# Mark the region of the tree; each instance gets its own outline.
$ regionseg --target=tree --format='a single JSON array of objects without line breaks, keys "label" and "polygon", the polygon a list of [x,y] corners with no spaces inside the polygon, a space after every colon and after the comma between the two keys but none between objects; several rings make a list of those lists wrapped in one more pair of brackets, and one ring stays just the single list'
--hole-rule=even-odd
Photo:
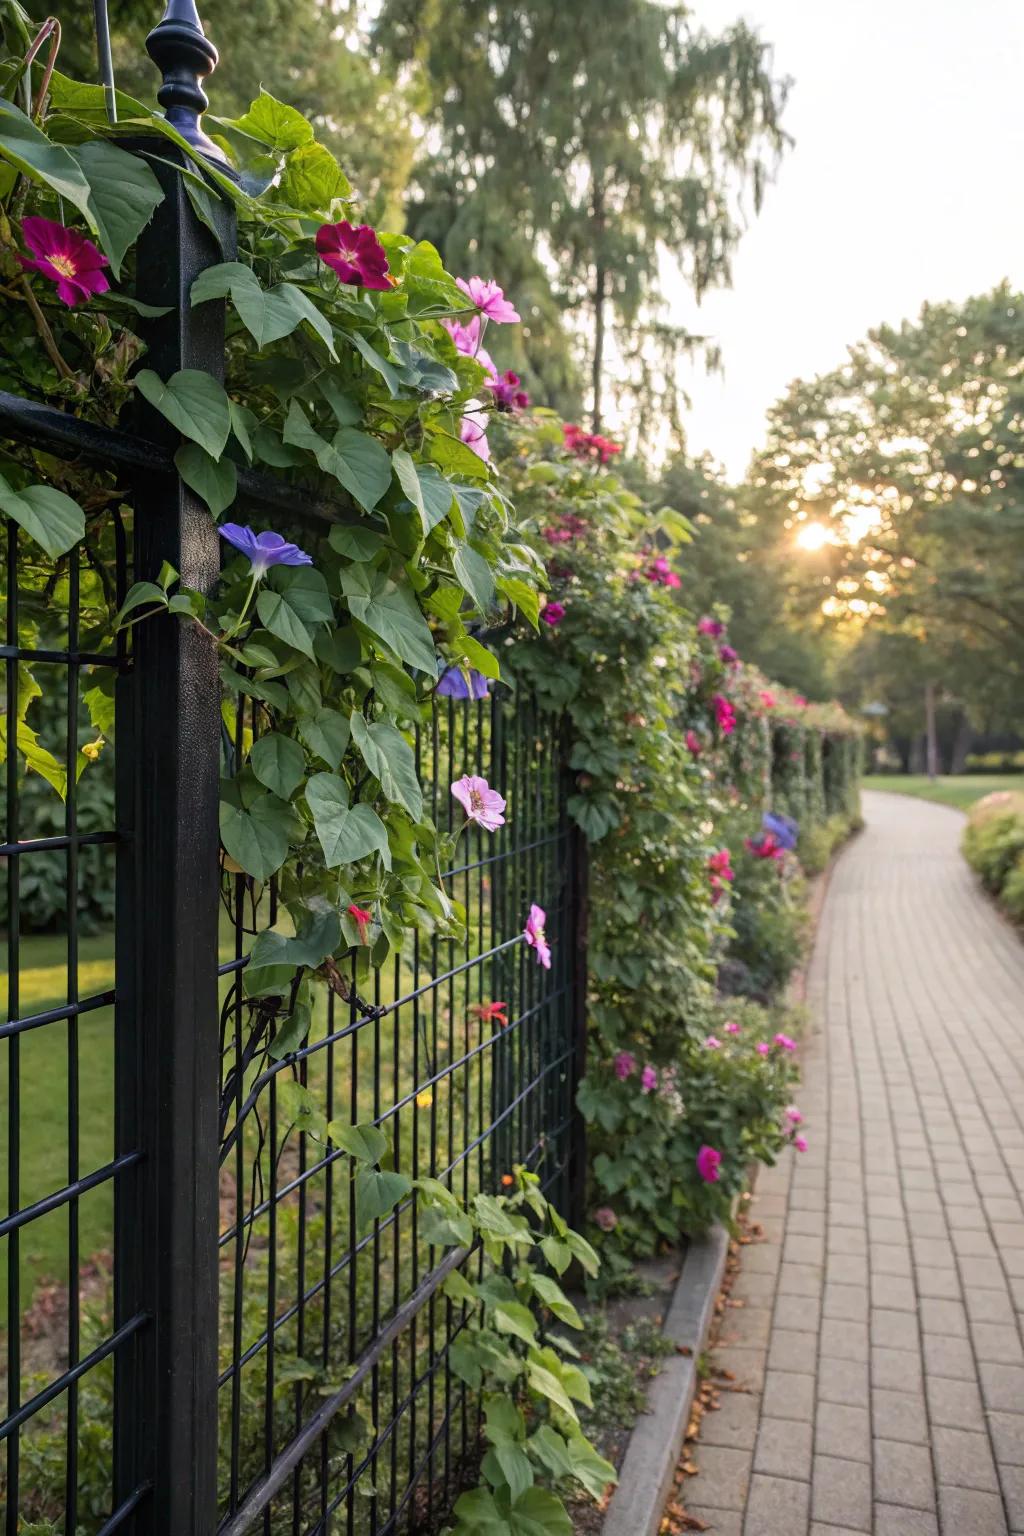
[{"label": "tree", "polygon": [[[644,0],[465,0],[459,7],[425,5],[419,0],[385,0],[374,36],[399,67],[420,61],[433,95],[430,129],[414,181],[409,218],[414,231],[439,243],[450,267],[497,274],[528,303],[523,334],[527,359],[545,383],[573,391],[572,361],[582,353],[587,365],[592,423],[600,429],[615,369],[614,391],[641,409],[655,403],[676,417],[676,359],[697,341],[671,319],[663,302],[667,277],[696,294],[729,280],[731,257],[740,233],[740,199],[748,187],[758,208],[769,170],[786,142],[779,122],[787,87],[772,75],[768,46],[742,22],[715,38],[696,25],[687,6]],[[552,329],[560,313],[566,315],[576,343],[570,349]],[[572,409],[572,403],[548,387],[548,402]],[[532,279],[523,290],[514,285],[521,274]]]},{"label": "tree", "polygon": [[1024,372],[1024,298],[1005,285],[960,304],[925,305],[917,321],[879,328],[851,350],[847,364],[811,382],[797,382],[770,414],[769,445],[755,462],[750,491],[767,534],[790,552],[789,605],[824,596],[825,614],[856,628],[881,626],[910,638],[929,653],[930,671],[980,719],[997,709],[1018,714],[1024,702],[1024,602],[1019,575],[1024,566]]}]

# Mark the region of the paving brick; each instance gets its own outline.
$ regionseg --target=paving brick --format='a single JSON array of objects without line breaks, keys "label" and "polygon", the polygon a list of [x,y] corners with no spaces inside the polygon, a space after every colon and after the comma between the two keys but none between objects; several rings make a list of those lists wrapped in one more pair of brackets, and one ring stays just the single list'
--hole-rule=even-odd
[{"label": "paving brick", "polygon": [[810,1331],[817,1328],[822,1310],[822,1300],[821,1296],[803,1297],[785,1295],[778,1298],[775,1305],[773,1317],[773,1326],[780,1329],[802,1331]]},{"label": "paving brick", "polygon": [[939,1482],[953,1486],[990,1492],[999,1492],[999,1486],[988,1435],[960,1429],[935,1425],[932,1430],[932,1448]]},{"label": "paving brick", "polygon": [[821,1324],[820,1337],[820,1347],[822,1355],[840,1359],[862,1360],[867,1357],[869,1344],[867,1323],[845,1320],[827,1319]]},{"label": "paving brick", "polygon": [[810,1477],[812,1454],[812,1425],[791,1420],[764,1417],[761,1422],[754,1457],[754,1469],[758,1472],[807,1481]]},{"label": "paving brick", "polygon": [[1007,1536],[1008,1529],[1001,1499],[998,1495],[942,1486],[939,1491],[939,1502],[942,1536]]},{"label": "paving brick", "polygon": [[972,1322],[971,1339],[978,1361],[989,1361],[1007,1364],[1020,1363],[1024,1360],[1019,1331],[1015,1325],[992,1323]]},{"label": "paving brick", "polygon": [[1001,1365],[989,1362],[982,1362],[979,1367],[983,1399],[987,1408],[1020,1413],[1024,1411],[1024,1367],[1013,1365]]},{"label": "paving brick", "polygon": [[749,1451],[725,1446],[699,1445],[693,1457],[699,1469],[699,1477],[691,1486],[697,1499],[702,1497],[702,1488],[706,1486],[709,1500],[717,1507],[742,1512],[746,1503],[751,1471],[751,1457]]},{"label": "paving brick", "polygon": [[868,1314],[869,1293],[866,1287],[830,1282],[824,1288],[823,1313],[825,1318],[853,1321],[864,1321]]},{"label": "paving brick", "polygon": [[872,1344],[896,1349],[916,1349],[918,1344],[918,1326],[916,1317],[909,1312],[880,1308],[875,1308],[870,1315],[870,1335]]},{"label": "paving brick", "polygon": [[[899,1506],[876,1503],[874,1510],[873,1536],[939,1536],[939,1527],[937,1517],[929,1512]],[[967,1536],[966,1532],[960,1536]]]},{"label": "paving brick", "polygon": [[767,1346],[772,1326],[772,1310],[763,1307],[745,1306],[741,1308],[728,1308],[722,1317],[719,1335],[719,1347],[738,1345],[754,1348],[763,1348]]},{"label": "paving brick", "polygon": [[810,1373],[816,1369],[818,1354],[818,1334],[778,1328],[772,1330],[768,1359],[769,1368],[800,1373]]},{"label": "paving brick", "polygon": [[929,1432],[924,1396],[920,1393],[900,1392],[884,1388],[874,1388],[871,1397],[874,1433],[881,1438],[917,1444],[928,1444]]},{"label": "paving brick", "polygon": [[966,1381],[932,1376],[928,1376],[925,1383],[929,1414],[932,1424],[970,1430],[980,1430],[984,1428],[984,1411],[978,1382],[972,1380]]},{"label": "paving brick", "polygon": [[992,1411],[987,1416],[987,1423],[996,1459],[1000,1466],[1012,1465],[1017,1466],[1024,1466],[1024,1411],[1018,1412]]},{"label": "paving brick", "polygon": [[778,1283],[778,1295],[791,1295],[816,1296],[821,1294],[823,1286],[823,1274],[821,1266],[816,1266],[793,1264],[783,1264],[779,1272]]},{"label": "paving brick", "polygon": [[921,1297],[956,1300],[962,1296],[961,1282],[956,1269],[935,1267],[917,1271],[916,1282],[918,1293]]},{"label": "paving brick", "polygon": [[702,1422],[700,1439],[702,1444],[728,1446],[752,1452],[756,1440],[762,1400],[756,1395],[742,1392],[724,1391],[719,1394],[719,1407],[714,1411],[705,1413]]},{"label": "paving brick", "polygon": [[873,1446],[873,1460],[875,1495],[881,1502],[906,1505],[914,1508],[930,1510],[935,1508],[932,1458],[928,1447],[895,1440],[876,1439]]},{"label": "paving brick", "polygon": [[776,1370],[767,1370],[763,1396],[763,1412],[777,1418],[811,1421],[814,1415],[815,1395],[815,1376],[808,1374],[794,1373]]},{"label": "paving brick", "polygon": [[742,1536],[743,1528],[743,1515],[739,1512],[714,1508],[687,1501],[687,1512],[703,1522],[704,1527],[715,1536]]},{"label": "paving brick", "polygon": [[882,1273],[874,1273],[871,1279],[871,1298],[873,1307],[912,1312],[916,1312],[918,1299],[914,1284],[911,1278],[904,1276],[895,1276]]},{"label": "paving brick", "polygon": [[791,1536],[806,1529],[810,1496],[810,1484],[761,1474],[755,1474],[752,1479],[744,1526],[744,1536]]},{"label": "paving brick", "polygon": [[871,1475],[869,1467],[858,1462],[816,1454],[814,1461],[812,1484],[812,1516],[815,1520],[847,1527],[854,1530],[871,1532],[872,1510]]},{"label": "paving brick", "polygon": [[909,1248],[905,1246],[880,1242],[871,1244],[869,1266],[872,1275],[891,1275],[909,1277],[913,1273]]},{"label": "paving brick", "polygon": [[818,1404],[814,1422],[814,1436],[816,1449],[822,1454],[867,1462],[871,1460],[870,1419],[868,1409],[823,1401]]},{"label": "paving brick", "polygon": [[912,1391],[920,1388],[922,1374],[921,1355],[915,1350],[899,1350],[882,1347],[873,1347],[871,1353],[871,1385],[904,1391]]},{"label": "paving brick", "polygon": [[926,1370],[928,1374],[972,1381],[977,1378],[977,1365],[971,1344],[967,1339],[926,1333],[923,1338],[923,1351]]},{"label": "paving brick", "polygon": [[844,1403],[854,1406],[868,1406],[868,1365],[866,1360],[854,1361],[822,1357],[819,1362],[818,1395],[824,1401]]},{"label": "paving brick", "polygon": [[729,1372],[735,1385],[749,1391],[759,1392],[764,1384],[765,1358],[763,1349],[743,1348],[736,1345],[725,1348],[716,1348],[713,1354],[713,1364],[718,1370]]},{"label": "paving brick", "polygon": [[956,1335],[962,1337],[967,1337],[967,1319],[963,1304],[959,1302],[930,1297],[922,1297],[919,1312],[922,1331],[926,1333],[934,1333],[946,1336]]}]

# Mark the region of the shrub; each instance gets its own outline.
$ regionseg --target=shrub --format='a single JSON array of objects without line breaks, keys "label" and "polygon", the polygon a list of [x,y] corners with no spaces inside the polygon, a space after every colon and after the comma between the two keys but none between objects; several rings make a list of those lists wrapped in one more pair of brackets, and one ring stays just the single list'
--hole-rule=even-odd
[{"label": "shrub", "polygon": [[736,856],[736,875],[731,923],[733,931],[718,978],[719,989],[728,994],[747,996],[765,1003],[777,1000],[806,952],[808,925],[804,880],[795,856],[787,855],[782,859],[760,857],[745,847]]},{"label": "shrub", "polygon": [[964,854],[984,885],[1016,920],[1024,920],[1024,794],[1003,791],[992,794],[977,802],[970,813],[962,844]]}]

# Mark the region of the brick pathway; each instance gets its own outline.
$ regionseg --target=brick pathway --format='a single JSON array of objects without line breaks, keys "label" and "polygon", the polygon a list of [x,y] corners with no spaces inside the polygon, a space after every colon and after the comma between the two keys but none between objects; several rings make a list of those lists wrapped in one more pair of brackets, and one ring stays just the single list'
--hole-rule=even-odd
[{"label": "brick pathway", "polygon": [[746,1248],[734,1293],[746,1306],[728,1313],[715,1359],[750,1391],[722,1393],[722,1410],[706,1415],[688,1505],[719,1536],[821,1536],[1000,1536],[1024,1532],[1024,1182],[1024,946],[992,912],[957,851],[963,820],[953,811],[898,796],[865,794],[866,831],[845,851],[831,879],[809,980],[812,1032],[804,1050],[802,1104],[812,1149],[762,1173],[752,1209],[768,1240]]}]

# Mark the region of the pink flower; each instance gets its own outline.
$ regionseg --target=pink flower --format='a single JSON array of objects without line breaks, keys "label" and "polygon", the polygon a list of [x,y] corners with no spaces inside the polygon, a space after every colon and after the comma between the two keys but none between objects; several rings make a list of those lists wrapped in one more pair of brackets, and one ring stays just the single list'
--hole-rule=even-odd
[{"label": "pink flower", "polygon": [[758,696],[762,706],[766,709],[771,709],[775,707],[777,702],[776,697],[770,690],[760,690]]},{"label": "pink flower", "polygon": [[798,708],[804,708],[808,707],[808,699],[800,694],[794,696],[794,705]]},{"label": "pink flower", "polygon": [[630,1052],[619,1052],[614,1059],[614,1069],[617,1077],[621,1080],[627,1079],[636,1069],[636,1057]]},{"label": "pink flower", "polygon": [[707,1183],[719,1182],[722,1157],[721,1153],[712,1147],[705,1144],[700,1147],[696,1160],[696,1165],[701,1179]]},{"label": "pink flower", "polygon": [[385,250],[372,227],[365,224],[355,227],[346,220],[336,223],[322,225],[317,232],[315,244],[318,255],[337,275],[342,282],[375,290],[388,290],[393,285],[388,276],[388,262]]},{"label": "pink flower", "polygon": [[478,277],[472,277],[467,281],[461,278],[456,280],[459,288],[466,294],[477,309],[495,324],[513,323],[519,322],[521,318],[510,302],[506,300],[502,288],[494,281],[486,281]]},{"label": "pink flower", "polygon": [[618,1217],[613,1209],[606,1206],[597,1209],[594,1213],[595,1224],[603,1231],[610,1232],[618,1226]]},{"label": "pink flower", "polygon": [[681,585],[680,577],[671,569],[668,560],[664,557],[658,557],[651,564],[644,573],[649,582],[663,585],[669,588],[678,589]]},{"label": "pink flower", "polygon": [[518,375],[508,369],[503,375],[494,374],[488,381],[488,386],[493,392],[498,409],[510,413],[519,410],[525,409],[530,403],[528,394],[520,388],[521,381]]},{"label": "pink flower", "polygon": [[563,423],[563,436],[566,449],[582,459],[596,459],[602,466],[607,464],[613,456],[621,453],[622,447],[602,435],[588,433],[574,424]]},{"label": "pink flower", "polygon": [[463,355],[471,356],[475,354],[479,346],[481,333],[481,321],[479,316],[473,316],[465,323],[455,319],[444,319],[441,323],[448,332],[458,352]]},{"label": "pink flower", "polygon": [[763,1057],[768,1056],[770,1052],[770,1046],[765,1042],[759,1042],[756,1047],[757,1053]]},{"label": "pink flower", "polygon": [[808,1140],[802,1135],[794,1138],[794,1145],[799,1153],[805,1152],[808,1148]]},{"label": "pink flower", "polygon": [[736,664],[739,660],[739,654],[731,645],[723,644],[719,649],[718,653],[721,661],[726,664]]},{"label": "pink flower", "polygon": [[716,694],[713,698],[712,703],[716,721],[724,736],[728,736],[734,731],[736,722],[735,711],[730,701],[720,694]]},{"label": "pink flower", "polygon": [[504,812],[506,805],[505,799],[488,785],[487,781],[481,777],[465,775],[451,785],[451,793],[465,809],[467,821],[475,822],[486,830],[494,831],[505,824]]},{"label": "pink flower", "polygon": [[784,861],[785,851],[773,833],[765,833],[758,839],[745,838],[744,841],[747,851],[757,858],[764,860],[770,859],[780,862]]},{"label": "pink flower", "polygon": [[36,259],[21,256],[17,258],[25,270],[35,270],[56,284],[58,298],[68,307],[74,307],[109,289],[109,282],[101,269],[109,265],[108,260],[91,241],[76,231],[54,221],[37,216],[29,216],[22,221],[22,236]]},{"label": "pink flower", "polygon": [[731,856],[728,848],[723,848],[708,857],[707,864],[708,869],[722,880],[730,882],[734,880],[734,872],[731,867],[730,860]]},{"label": "pink flower", "polygon": [[694,758],[698,757],[701,753],[702,747],[699,739],[694,731],[691,729],[686,731],[685,740],[685,744],[688,750]]},{"label": "pink flower", "polygon": [[724,625],[719,621],[709,616],[703,616],[699,621],[697,625],[697,630],[698,634],[710,636],[716,638],[721,636],[724,632]]},{"label": "pink flower", "polygon": [[641,1076],[641,1088],[643,1093],[647,1094],[655,1090],[658,1085],[658,1074],[655,1068],[648,1064],[643,1069]]},{"label": "pink flower", "polygon": [[353,903],[348,906],[347,911],[348,915],[352,917],[357,927],[360,945],[368,944],[368,929],[372,919],[372,913]]},{"label": "pink flower", "polygon": [[540,611],[540,618],[551,627],[558,626],[564,617],[566,610],[563,604],[557,601],[550,601]]},{"label": "pink flower", "polygon": [[791,1124],[796,1125],[802,1123],[803,1119],[802,1112],[794,1105],[789,1105],[785,1111],[786,1117]]},{"label": "pink flower", "polygon": [[784,1050],[791,1052],[795,1051],[797,1047],[795,1041],[783,1033],[777,1033],[774,1037],[774,1044]]},{"label": "pink flower", "polygon": [[731,1035],[738,1035],[741,1031],[740,1025],[734,1021],[729,1021],[724,1026],[725,1032]]},{"label": "pink flower", "polygon": [[479,457],[486,463],[490,461],[490,448],[487,436],[487,417],[484,412],[476,409],[470,409],[464,412],[460,426],[460,439]]},{"label": "pink flower", "polygon": [[523,936],[528,946],[535,949],[538,962],[546,969],[551,969],[551,950],[546,940],[545,931],[546,912],[539,906],[532,903]]},{"label": "pink flower", "polygon": [[721,1046],[721,1042],[715,1035],[709,1035],[706,1039],[704,1043],[706,1049],[713,1050],[719,1049]]}]

